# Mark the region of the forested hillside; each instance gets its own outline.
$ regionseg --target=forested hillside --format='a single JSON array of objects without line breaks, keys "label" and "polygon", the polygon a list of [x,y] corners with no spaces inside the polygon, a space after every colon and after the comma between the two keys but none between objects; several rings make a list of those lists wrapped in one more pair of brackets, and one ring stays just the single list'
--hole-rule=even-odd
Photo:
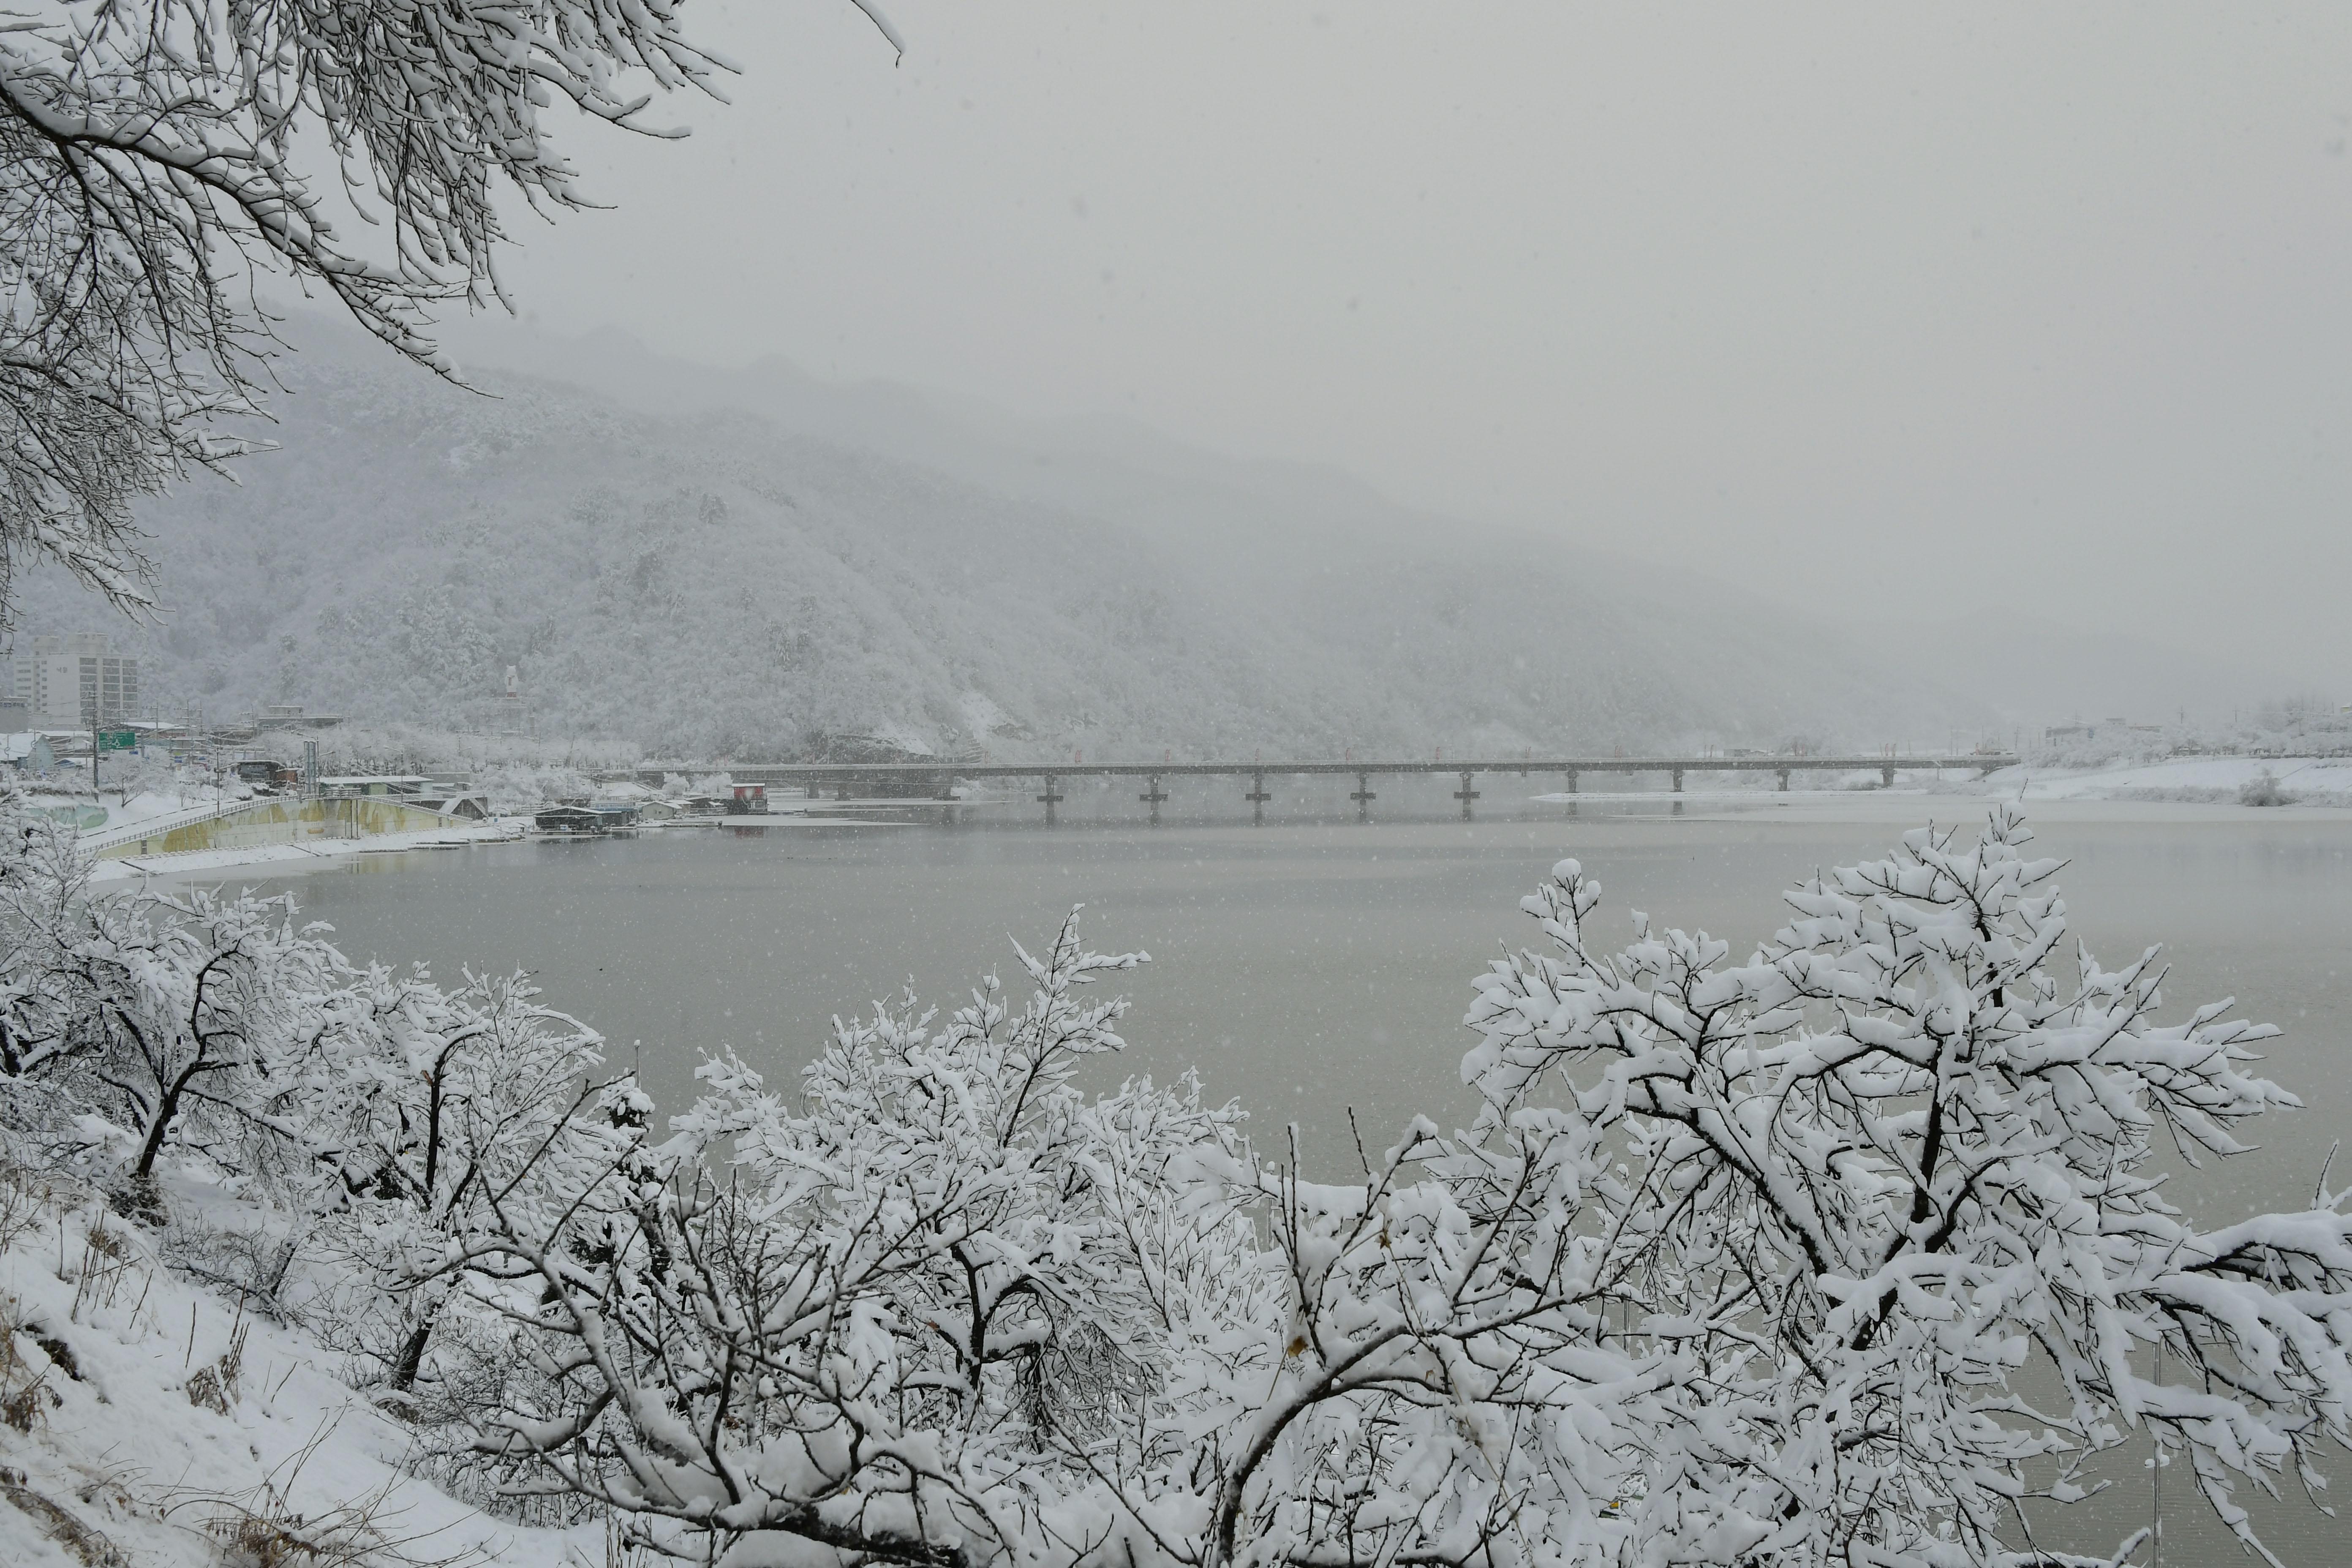
[{"label": "forested hillside", "polygon": [[[144,512],[163,584],[161,624],[145,632],[149,697],[221,717],[277,701],[367,719],[463,725],[490,722],[506,666],[517,666],[541,732],[628,739],[655,753],[754,758],[798,754],[822,734],[876,733],[942,752],[985,745],[997,756],[1089,753],[1573,749],[1692,742],[1772,745],[1800,734],[1861,746],[1987,724],[1988,710],[1884,665],[1821,623],[1612,560],[1584,560],[1560,545],[1466,526],[1411,532],[1318,514],[1287,528],[1237,514],[1111,521],[960,480],[921,465],[784,431],[746,413],[665,420],[560,384],[491,374],[480,396],[363,353],[327,349],[289,361],[274,452],[244,461],[241,487],[195,480]],[[60,579],[29,582],[19,632],[126,628]]]}]

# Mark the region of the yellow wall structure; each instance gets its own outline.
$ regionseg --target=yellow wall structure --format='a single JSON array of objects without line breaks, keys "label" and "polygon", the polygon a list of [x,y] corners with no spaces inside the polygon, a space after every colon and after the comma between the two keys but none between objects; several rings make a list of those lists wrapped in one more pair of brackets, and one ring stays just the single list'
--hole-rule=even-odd
[{"label": "yellow wall structure", "polygon": [[315,797],[262,800],[211,818],[111,843],[94,851],[99,858],[111,858],[194,850],[239,848],[271,844],[312,842],[481,826],[478,821],[384,797]]}]

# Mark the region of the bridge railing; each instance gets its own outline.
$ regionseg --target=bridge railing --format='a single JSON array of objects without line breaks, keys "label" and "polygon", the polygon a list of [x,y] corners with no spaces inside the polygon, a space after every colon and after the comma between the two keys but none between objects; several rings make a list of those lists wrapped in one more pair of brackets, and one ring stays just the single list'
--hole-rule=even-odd
[{"label": "bridge railing", "polygon": [[803,763],[715,764],[696,771],[723,772],[739,783],[847,778],[1024,778],[1098,776],[1149,777],[1215,776],[1470,774],[1760,773],[1968,771],[1990,772],[2018,764],[2018,757],[2006,753],[1966,753],[1942,756],[1725,756],[1557,757],[1496,760],[1418,759],[1139,762],[1034,761],[973,763],[965,762]]}]

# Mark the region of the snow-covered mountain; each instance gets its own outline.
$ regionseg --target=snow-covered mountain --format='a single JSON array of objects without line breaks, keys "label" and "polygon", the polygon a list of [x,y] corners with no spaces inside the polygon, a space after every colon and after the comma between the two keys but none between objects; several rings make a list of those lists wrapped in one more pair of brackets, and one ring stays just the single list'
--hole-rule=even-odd
[{"label": "snow-covered mountain", "polygon": [[[241,487],[199,479],[144,510],[163,583],[162,625],[146,633],[149,695],[220,716],[281,700],[362,718],[457,724],[486,722],[514,664],[542,731],[629,739],[659,754],[793,755],[824,734],[878,734],[943,751],[986,745],[995,755],[1283,752],[1592,750],[1697,742],[1773,745],[1797,733],[1854,745],[1974,732],[1997,721],[1990,693],[1961,694],[1847,638],[1827,614],[1749,601],[1675,568],[1404,511],[1338,475],[1199,457],[1144,434],[1105,425],[1098,450],[1037,454],[983,424],[908,407],[901,454],[879,452],[884,405],[856,403],[821,436],[721,404],[761,405],[757,384],[713,384],[703,399],[650,361],[629,402],[509,371],[479,374],[488,397],[438,382],[368,347],[320,332],[285,366],[273,453],[244,461]],[[20,630],[125,629],[68,584],[47,576],[27,582]],[[782,416],[817,425],[818,392],[797,388]]]}]

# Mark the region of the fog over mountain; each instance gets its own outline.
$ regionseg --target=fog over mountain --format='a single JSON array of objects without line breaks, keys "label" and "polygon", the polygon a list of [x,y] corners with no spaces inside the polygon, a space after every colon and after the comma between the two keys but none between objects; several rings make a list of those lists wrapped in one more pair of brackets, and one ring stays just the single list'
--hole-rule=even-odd
[{"label": "fog over mountain", "polygon": [[[484,396],[435,381],[330,327],[305,322],[305,352],[287,361],[273,453],[246,459],[239,488],[200,479],[145,510],[163,585],[161,625],[145,632],[149,697],[219,717],[278,701],[367,719],[488,724],[508,665],[517,666],[541,732],[632,740],[652,754],[751,759],[803,754],[826,735],[880,735],[918,750],[1108,756],[1563,752],[1704,743],[1777,746],[1796,736],[1855,747],[2000,736],[2044,698],[2015,690],[2042,627],[2011,626],[1992,641],[1965,626],[1888,628],[1834,605],[1767,606],[1660,562],[1409,511],[1337,472],[1198,453],[1123,422],[1034,426],[898,387],[832,387],[776,361],[723,374],[662,360],[625,340],[544,341],[540,371],[600,382],[612,395],[514,370],[477,366]],[[59,578],[28,584],[22,630],[124,629]],[[2144,687],[2186,671],[2117,656]]]},{"label": "fog over mountain", "polygon": [[[1202,570],[1288,542],[1308,550],[1374,536],[1405,551],[1433,539],[1558,552],[1521,532],[1467,528],[1462,519],[1402,506],[1349,473],[1316,464],[1234,458],[1184,444],[1122,414],[1055,420],[1017,418],[982,403],[904,384],[827,381],[777,355],[724,370],[658,353],[627,333],[609,329],[575,337],[520,329],[492,318],[451,322],[451,336],[471,363],[580,384],[631,406],[672,416],[750,409],[793,431],[915,461],[1000,492],[1195,542]],[[2115,630],[2077,595],[2077,613],[1984,610],[1980,601],[2010,590],[2032,605],[2053,574],[2036,560],[1978,554],[1953,537],[1942,574],[1918,577],[1904,596],[1857,597],[1837,563],[1821,559],[1818,595],[1798,605],[1782,636],[1819,636],[1832,619],[1868,643],[1872,660],[1902,664],[1966,695],[2014,729],[2084,716],[2219,720],[2229,710],[2334,683],[2334,668],[2287,650],[2265,665]],[[1786,600],[1778,584],[1738,596],[1721,594],[1726,562],[1686,558],[1681,531],[1609,531],[1588,517],[1582,496],[1562,493],[1556,509],[1581,570],[1615,590],[1715,609],[1753,626],[1764,598]],[[1887,539],[1921,533],[1924,507],[1884,520]],[[1790,537],[1782,552],[1791,559],[1825,555],[1822,543]],[[1596,535],[1615,541],[1615,551],[1597,549]]]}]

